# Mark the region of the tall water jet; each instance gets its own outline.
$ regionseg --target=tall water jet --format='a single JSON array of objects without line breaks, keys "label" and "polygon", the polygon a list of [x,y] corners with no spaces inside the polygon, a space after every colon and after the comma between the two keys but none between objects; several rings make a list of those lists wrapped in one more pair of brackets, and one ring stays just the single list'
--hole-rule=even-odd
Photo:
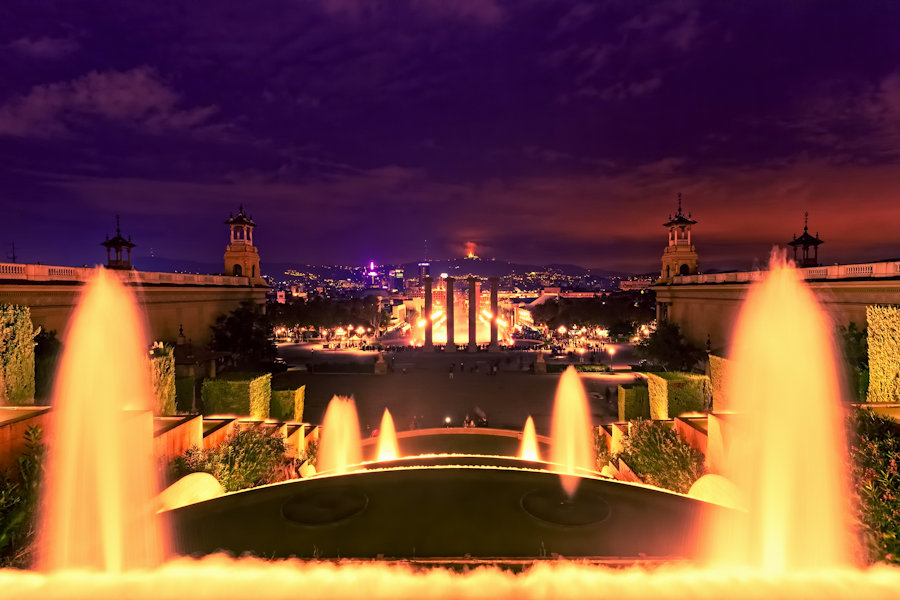
[{"label": "tall water jet", "polygon": [[379,437],[377,447],[377,461],[389,461],[399,458],[399,448],[393,419],[388,409],[385,407],[378,435]]},{"label": "tall water jet", "polygon": [[39,539],[38,563],[43,570],[84,568],[115,573],[130,569],[154,567],[164,559],[163,536],[153,503],[159,488],[152,450],[153,424],[147,347],[135,298],[113,273],[99,268],[95,277],[87,283],[68,330],[53,395],[47,466]]},{"label": "tall water jet", "polygon": [[357,465],[362,462],[361,442],[357,412],[354,399],[335,395],[329,403],[323,420],[318,461],[318,472],[324,472],[343,473],[348,471],[351,465]]},{"label": "tall water jet", "polygon": [[713,522],[710,545],[714,562],[758,568],[770,574],[802,569],[821,569],[850,564],[853,543],[847,527],[850,512],[844,471],[846,456],[839,378],[837,374],[831,324],[809,288],[802,281],[798,273],[776,249],[765,281],[751,287],[737,323],[732,351],[733,369],[727,384],[728,398],[735,411],[733,441],[726,458],[724,475],[736,483],[747,501],[747,518],[738,522]]},{"label": "tall water jet", "polygon": [[579,477],[575,474],[579,469],[593,470],[593,455],[591,433],[591,421],[588,400],[575,367],[569,366],[563,374],[557,388],[552,416],[551,435],[551,455],[552,469],[560,474],[562,486],[569,497],[573,497],[579,483]]},{"label": "tall water jet", "polygon": [[533,420],[529,415],[525,424],[523,431],[519,454],[519,459],[531,461],[538,461],[540,460],[536,433]]}]

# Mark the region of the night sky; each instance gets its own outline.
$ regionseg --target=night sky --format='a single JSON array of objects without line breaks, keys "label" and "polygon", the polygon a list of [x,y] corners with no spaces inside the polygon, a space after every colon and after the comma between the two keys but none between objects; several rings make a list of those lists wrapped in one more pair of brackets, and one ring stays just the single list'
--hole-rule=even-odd
[{"label": "night sky", "polygon": [[610,269],[655,270],[666,238],[662,224],[674,210],[678,191],[696,221],[694,236],[703,268],[748,268],[803,229],[803,212],[810,211],[810,230],[825,240],[819,256],[824,263],[900,258],[900,1],[748,1],[576,2],[549,0],[155,0],[146,2],[5,0],[0,5],[0,191],[4,217],[1,261],[14,243],[19,262],[90,265],[105,259],[99,241],[115,230],[115,214],[121,214],[123,233],[134,238],[137,254],[218,264],[225,247],[225,219],[241,202],[255,219],[263,263],[322,263],[405,262],[421,258],[425,238],[432,258],[461,256],[468,241],[482,257],[536,263],[565,262]]}]

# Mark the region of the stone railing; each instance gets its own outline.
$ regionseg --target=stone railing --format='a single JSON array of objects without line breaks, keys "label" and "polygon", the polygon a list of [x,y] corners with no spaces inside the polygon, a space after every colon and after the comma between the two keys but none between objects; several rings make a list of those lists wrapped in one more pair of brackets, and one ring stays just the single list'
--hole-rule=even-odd
[{"label": "stone railing", "polygon": [[[76,282],[86,282],[95,274],[95,268],[83,267],[69,267],[32,264],[0,263],[0,280],[17,280],[39,282],[53,282],[57,281]],[[185,285],[228,286],[249,286],[249,278],[218,275],[203,275],[183,273],[166,273],[129,270],[131,271],[110,271],[117,274],[125,282],[140,284]]]},{"label": "stone railing", "polygon": [[[856,278],[873,278],[900,277],[900,261],[824,266],[798,269],[803,278],[808,280],[825,279],[830,280]],[[673,284],[700,284],[756,282],[762,279],[765,271],[745,271],[739,272],[677,276],[673,278]]]}]

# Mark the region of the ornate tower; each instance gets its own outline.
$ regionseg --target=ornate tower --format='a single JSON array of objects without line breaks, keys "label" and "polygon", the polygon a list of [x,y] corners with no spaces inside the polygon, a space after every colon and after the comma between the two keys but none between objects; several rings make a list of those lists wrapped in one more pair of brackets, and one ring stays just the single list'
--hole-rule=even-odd
[{"label": "ornate tower", "polygon": [[224,255],[225,269],[225,274],[231,276],[240,276],[249,277],[251,284],[265,284],[260,274],[260,266],[258,250],[253,244],[253,230],[256,225],[252,218],[245,214],[241,204],[237,215],[232,215],[224,222],[230,228],[230,240]]},{"label": "ornate tower", "polygon": [[[131,249],[136,246],[130,238],[126,239],[121,235],[119,219],[118,214],[116,217],[116,236],[111,239],[107,235],[105,241],[100,243],[107,249],[107,269],[128,270],[132,269],[131,260]],[[126,252],[123,257],[123,250]]]},{"label": "ornate tower", "polygon": [[820,266],[817,259],[817,247],[824,242],[818,238],[818,232],[814,237],[808,233],[808,211],[805,215],[803,234],[799,238],[794,234],[794,239],[787,244],[793,247],[793,258],[795,265],[799,268]]},{"label": "ornate tower", "polygon": [[664,225],[668,230],[668,244],[663,253],[661,276],[657,283],[671,283],[673,278],[678,275],[687,275],[696,274],[698,270],[698,255],[691,239],[691,226],[697,222],[691,219],[690,212],[686,217],[682,211],[682,200],[680,192],[678,198],[678,208],[675,216],[670,218]]}]

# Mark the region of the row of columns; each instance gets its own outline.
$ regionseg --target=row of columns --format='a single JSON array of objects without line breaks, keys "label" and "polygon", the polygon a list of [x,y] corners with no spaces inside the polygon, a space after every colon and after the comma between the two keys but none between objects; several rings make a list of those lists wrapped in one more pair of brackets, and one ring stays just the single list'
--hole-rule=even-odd
[{"label": "row of columns", "polygon": [[[477,348],[476,333],[477,328],[479,296],[477,292],[477,284],[480,280],[476,277],[470,275],[467,279],[469,286],[469,340],[467,346],[467,352],[475,352]],[[455,328],[454,293],[455,277],[445,278],[446,294],[447,340],[445,349],[448,353],[457,351],[455,340]],[[489,277],[490,287],[490,351],[495,351],[499,349],[497,320],[499,311],[498,292],[498,277]],[[433,279],[429,276],[425,277],[425,304],[424,311],[426,321],[424,347],[426,351],[434,351],[433,336],[433,321],[431,317],[433,310]]]}]

